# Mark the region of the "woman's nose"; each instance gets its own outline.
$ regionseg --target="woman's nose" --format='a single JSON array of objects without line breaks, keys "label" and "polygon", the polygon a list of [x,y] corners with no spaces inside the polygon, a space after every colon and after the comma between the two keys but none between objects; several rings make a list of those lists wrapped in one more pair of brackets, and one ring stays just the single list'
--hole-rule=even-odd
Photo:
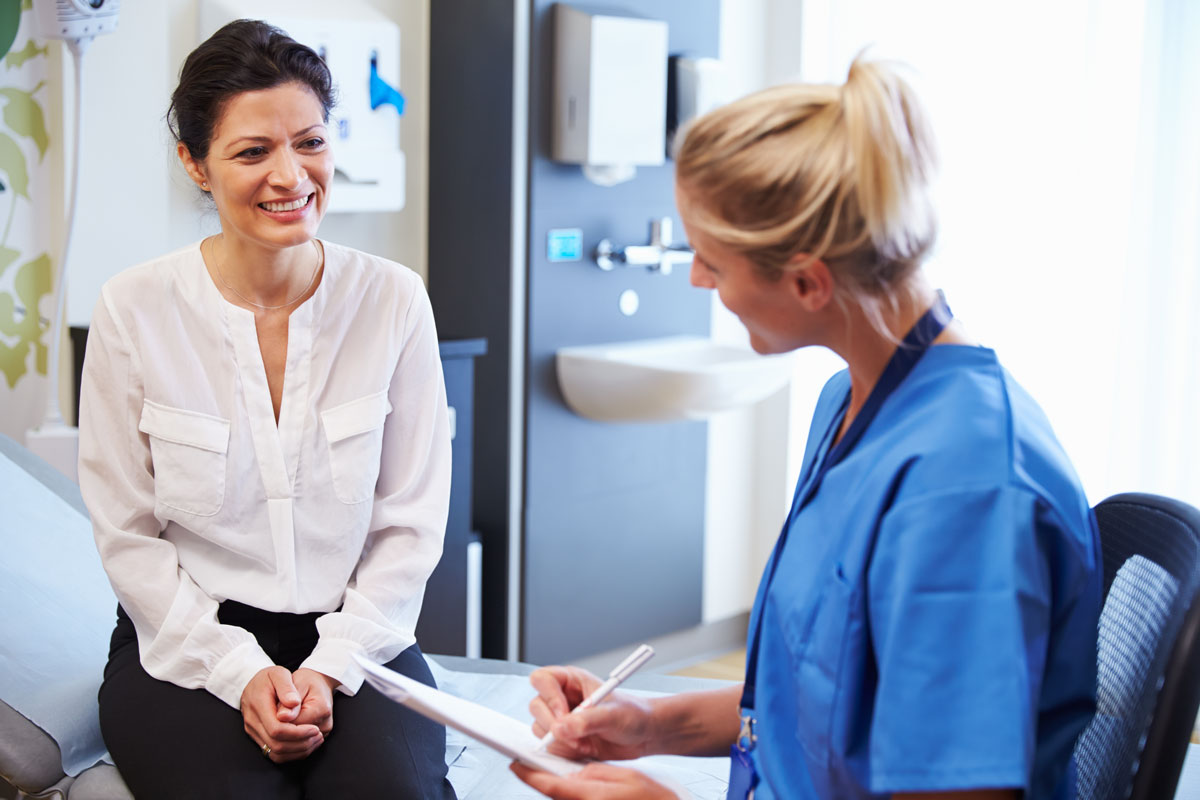
[{"label": "woman's nose", "polygon": [[307,177],[306,172],[293,153],[285,151],[277,155],[270,178],[274,184],[289,189],[297,188]]},{"label": "woman's nose", "polygon": [[693,258],[690,270],[690,282],[693,287],[711,289],[715,287],[710,274],[699,262],[699,258]]}]

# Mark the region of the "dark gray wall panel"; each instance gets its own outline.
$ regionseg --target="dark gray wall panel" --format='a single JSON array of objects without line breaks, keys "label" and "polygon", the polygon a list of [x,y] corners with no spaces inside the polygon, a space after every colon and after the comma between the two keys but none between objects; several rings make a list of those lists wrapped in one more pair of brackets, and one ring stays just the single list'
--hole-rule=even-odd
[{"label": "dark gray wall panel", "polygon": [[[552,360],[558,347],[709,331],[709,293],[691,288],[685,270],[668,277],[631,269],[605,273],[587,262],[552,264],[546,260],[546,231],[560,227],[582,227],[586,253],[604,236],[624,245],[646,243],[652,217],[674,216],[672,165],[642,168],[628,184],[603,189],[584,180],[578,167],[549,162],[552,47],[551,0],[436,0],[431,5],[429,260],[430,292],[441,337],[486,337],[489,353],[477,361],[474,490],[475,525],[484,543],[484,655],[546,662],[566,660],[693,625],[700,620],[706,436],[703,423],[604,424],[577,417],[563,405]],[[514,245],[526,244],[529,256],[518,277],[527,280],[524,353],[524,446],[522,531],[509,531],[509,402]],[[717,56],[719,0],[640,0],[606,5],[606,11],[667,20],[670,28],[670,54]],[[528,197],[513,198],[513,2],[527,2],[530,16]],[[511,537],[522,536],[522,600],[520,653],[506,652],[507,572]],[[638,292],[642,307],[633,318],[619,314],[617,298],[628,287]],[[528,212],[527,242],[512,241],[513,212]]]},{"label": "dark gray wall panel", "polygon": [[480,532],[483,549],[483,655],[500,658],[506,657],[508,570],[509,388],[512,225],[513,9],[509,2],[469,0],[437,0],[431,3],[429,187],[429,289],[438,331],[441,338],[486,338],[489,352],[477,360],[473,488],[474,529]]},{"label": "dark gray wall panel", "polygon": [[[599,423],[581,418],[565,407],[555,379],[554,354],[562,346],[623,341],[685,333],[708,334],[711,301],[707,293],[690,287],[686,270],[667,276],[638,269],[601,270],[589,261],[551,264],[546,258],[546,235],[552,228],[577,227],[584,231],[584,252],[590,254],[601,237],[622,245],[647,243],[651,218],[675,217],[672,166],[640,167],[634,180],[611,188],[587,182],[578,167],[550,162],[553,1],[536,0],[532,19],[530,223],[528,317],[528,391],[522,645],[522,658],[538,663],[563,661],[692,626],[700,622],[706,440],[706,426],[700,423],[630,424]],[[718,1],[644,0],[635,4],[607,4],[603,10],[668,21],[671,54],[717,55]],[[637,315],[622,316],[616,301],[624,289],[635,289],[642,301]]]},{"label": "dark gray wall panel", "polygon": [[[669,454],[647,451],[644,434],[627,429],[605,437],[606,446],[626,447],[626,463],[605,461],[611,468],[629,470],[615,477],[628,479],[626,485],[609,484],[601,491],[588,491],[589,471],[597,461],[579,453],[559,461],[564,483],[575,491],[557,497],[547,491],[527,508],[530,525],[527,532],[525,600],[526,614],[524,657],[535,663],[561,662],[690,627],[700,622],[702,554],[703,492],[696,494],[696,473],[703,482],[705,451],[703,424],[676,425],[674,431],[650,437],[653,448],[671,449]],[[641,481],[638,472],[656,472],[650,482]],[[690,459],[689,468],[681,469],[676,460]],[[577,449],[573,443],[563,453]]]}]

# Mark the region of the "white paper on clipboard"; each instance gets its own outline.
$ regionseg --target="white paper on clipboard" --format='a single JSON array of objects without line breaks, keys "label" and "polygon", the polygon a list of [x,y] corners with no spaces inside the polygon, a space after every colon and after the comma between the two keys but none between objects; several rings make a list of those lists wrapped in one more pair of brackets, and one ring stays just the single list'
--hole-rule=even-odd
[{"label": "white paper on clipboard", "polygon": [[356,659],[365,672],[367,682],[387,697],[425,716],[475,739],[505,755],[530,767],[560,775],[570,775],[582,769],[585,764],[551,754],[539,749],[539,742],[528,725],[487,707],[437,690],[355,654]]}]

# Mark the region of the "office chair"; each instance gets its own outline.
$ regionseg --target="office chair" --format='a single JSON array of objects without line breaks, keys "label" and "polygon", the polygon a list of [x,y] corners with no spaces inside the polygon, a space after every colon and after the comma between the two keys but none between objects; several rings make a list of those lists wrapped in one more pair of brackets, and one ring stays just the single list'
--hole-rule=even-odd
[{"label": "office chair", "polygon": [[1095,507],[1102,549],[1104,576],[1104,600],[1099,629],[1097,714],[1075,745],[1079,800],[1170,800],[1175,793],[1200,701],[1200,511],[1185,503],[1156,495],[1130,493],[1112,496]]}]

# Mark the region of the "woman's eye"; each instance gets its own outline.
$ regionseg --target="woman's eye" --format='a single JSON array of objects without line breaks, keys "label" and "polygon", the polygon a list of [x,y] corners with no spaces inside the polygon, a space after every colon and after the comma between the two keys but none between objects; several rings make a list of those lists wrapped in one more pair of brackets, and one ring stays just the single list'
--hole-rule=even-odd
[{"label": "woman's eye", "polygon": [[256,158],[265,154],[266,150],[262,147],[252,147],[238,153],[238,158]]},{"label": "woman's eye", "polygon": [[311,138],[303,142],[301,146],[308,149],[318,149],[324,145],[325,141],[320,138]]}]

